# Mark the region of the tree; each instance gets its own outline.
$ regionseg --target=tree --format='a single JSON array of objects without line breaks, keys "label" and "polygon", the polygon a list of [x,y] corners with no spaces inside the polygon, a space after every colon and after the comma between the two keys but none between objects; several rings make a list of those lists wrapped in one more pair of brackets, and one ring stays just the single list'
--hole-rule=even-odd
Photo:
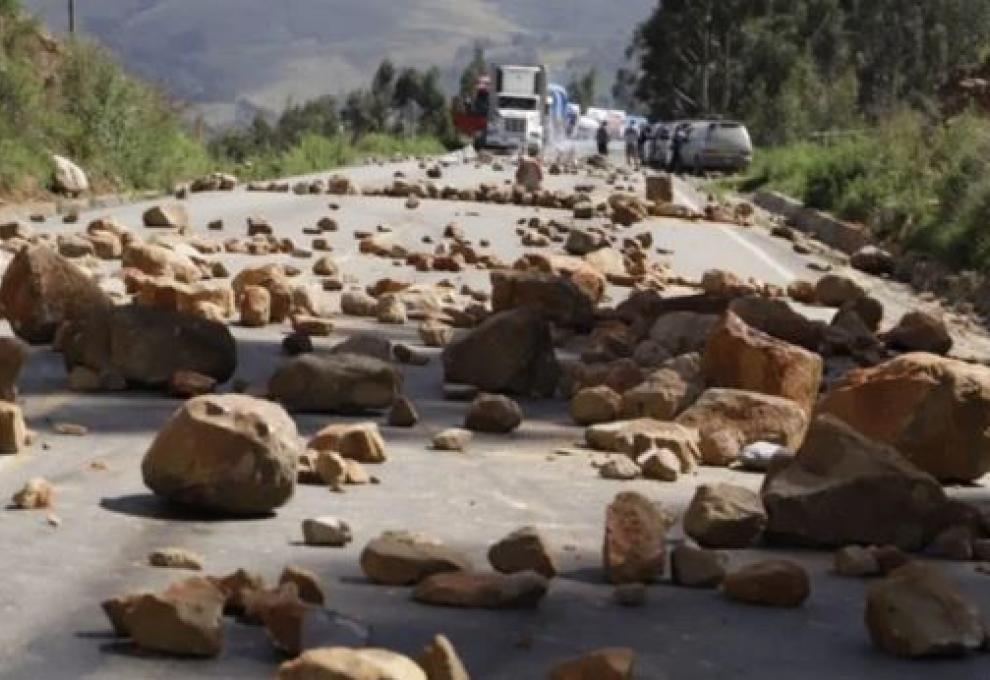
[{"label": "tree", "polygon": [[459,91],[459,97],[473,97],[477,83],[480,77],[488,73],[488,67],[485,57],[485,53],[484,49],[480,43],[475,43],[472,60],[465,68],[460,78]]},{"label": "tree", "polygon": [[588,71],[572,80],[567,88],[570,99],[581,106],[583,110],[594,105],[597,93],[597,82],[598,74],[596,69],[592,66]]}]

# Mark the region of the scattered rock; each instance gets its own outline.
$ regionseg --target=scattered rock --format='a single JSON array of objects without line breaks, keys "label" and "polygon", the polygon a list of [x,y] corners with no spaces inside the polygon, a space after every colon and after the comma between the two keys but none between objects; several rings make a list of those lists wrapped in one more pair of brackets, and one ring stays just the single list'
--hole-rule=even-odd
[{"label": "scattered rock", "polygon": [[454,329],[444,323],[434,320],[427,320],[420,325],[418,330],[421,341],[426,347],[437,348],[442,348],[447,346],[453,341],[454,335]]},{"label": "scattered rock", "polygon": [[299,598],[304,602],[322,607],[326,599],[325,592],[316,575],[311,571],[295,566],[286,566],[280,576],[279,585],[294,584],[297,590]]},{"label": "scattered rock", "polygon": [[413,585],[431,575],[444,572],[469,571],[472,567],[471,561],[463,554],[428,537],[403,531],[387,531],[368,543],[361,553],[360,562],[362,570],[368,579],[377,584],[398,586]]},{"label": "scattered rock", "polygon": [[182,569],[194,570],[197,571],[202,570],[202,558],[199,556],[187,550],[179,548],[166,548],[151,552],[148,556],[149,566],[161,568]]},{"label": "scattered rock", "polygon": [[333,451],[338,453],[346,459],[373,464],[384,463],[387,459],[384,441],[379,431],[377,424],[370,422],[353,424],[347,423],[333,424],[325,427],[307,444],[308,448],[317,451]]},{"label": "scattered rock", "polygon": [[850,256],[850,265],[857,270],[876,276],[889,275],[893,274],[896,267],[896,262],[894,256],[890,253],[875,246],[869,245],[861,248]]},{"label": "scattered rock", "polygon": [[767,524],[767,516],[758,495],[748,489],[723,483],[715,485],[699,485],[684,515],[684,531],[703,547],[719,549],[743,549],[752,546],[760,537]]},{"label": "scattered rock", "polygon": [[36,477],[27,481],[23,488],[13,495],[11,503],[14,509],[26,510],[43,509],[52,507],[55,493],[54,487],[44,478]]},{"label": "scattered rock", "polygon": [[428,680],[470,680],[470,674],[459,657],[453,645],[448,638],[442,635],[437,635],[423,650],[416,662],[425,672]]},{"label": "scattered rock", "polygon": [[897,351],[910,352],[926,352],[943,356],[948,354],[952,349],[954,342],[944,319],[925,311],[915,310],[904,315],[897,325],[885,334],[883,338],[888,347]]},{"label": "scattered rock", "polygon": [[634,650],[627,648],[609,648],[594,651],[577,658],[563,662],[555,666],[550,672],[550,680],[629,680],[633,679]]},{"label": "scattered rock", "polygon": [[167,205],[157,205],[150,208],[142,215],[143,224],[147,227],[154,228],[161,228],[184,229],[191,226],[190,220],[187,212],[184,206],[180,204],[174,203]]},{"label": "scattered rock", "polygon": [[549,397],[555,393],[560,376],[560,369],[555,356],[549,322],[539,313],[526,307],[493,315],[468,334],[448,346],[443,353],[445,382],[473,385],[489,393],[503,393]]},{"label": "scattered rock", "polygon": [[343,547],[352,541],[352,533],[348,524],[342,520],[334,517],[321,517],[313,519],[307,519],[302,522],[302,531],[305,544],[311,546]]},{"label": "scattered rock", "polygon": [[430,575],[418,583],[412,597],[420,603],[452,607],[496,609],[528,609],[537,607],[549,588],[548,580],[536,572],[528,571],[509,574],[465,571],[448,571]]},{"label": "scattered rock", "polygon": [[623,393],[623,415],[628,418],[653,418],[659,420],[673,420],[693,404],[702,392],[704,385],[704,378],[701,368],[701,356],[692,352],[664,362],[659,368],[648,375],[644,382]]},{"label": "scattered rock", "polygon": [[654,448],[637,456],[636,463],[642,471],[643,478],[665,482],[676,482],[683,470],[685,465],[675,452],[668,448]]},{"label": "scattered rock", "polygon": [[462,429],[452,428],[440,432],[435,435],[432,440],[432,448],[437,451],[458,452],[465,452],[473,439],[473,435],[470,431]]},{"label": "scattered rock", "polygon": [[27,443],[27,430],[21,408],[15,404],[7,402],[0,401],[0,454],[16,454],[23,450]]},{"label": "scattered rock", "polygon": [[277,404],[242,395],[231,395],[197,397],[186,402],[161,429],[142,461],[142,473],[146,485],[158,495],[172,502],[200,509],[240,515],[266,514],[291,499],[295,487],[299,446],[295,421]]},{"label": "scattered rock", "polygon": [[336,354],[331,356],[305,355],[288,360],[280,366],[269,382],[269,395],[294,411],[321,413],[349,413],[389,408],[401,391],[402,376],[389,364],[375,358],[353,354]]},{"label": "scattered rock", "polygon": [[838,308],[849,302],[866,296],[866,292],[859,284],[847,277],[834,274],[827,274],[820,279],[815,286],[815,297],[817,302],[824,306]]},{"label": "scattered rock", "polygon": [[632,492],[618,494],[607,509],[603,550],[603,562],[607,578],[614,584],[633,583],[653,583],[663,574],[666,555],[665,544],[666,526],[661,512],[657,506],[640,494]]},{"label": "scattered rock", "polygon": [[834,555],[834,569],[837,574],[842,576],[858,578],[876,576],[881,574],[881,568],[875,552],[871,549],[855,545],[840,548]]},{"label": "scattered rock", "polygon": [[491,546],[488,552],[489,562],[495,570],[504,573],[514,573],[528,571],[533,571],[547,578],[554,578],[558,572],[552,553],[543,537],[535,527],[523,527],[507,536]]},{"label": "scattered rock", "polygon": [[500,271],[492,273],[492,306],[495,313],[524,308],[540,313],[557,325],[564,327],[589,330],[594,324],[594,308],[599,299],[588,296],[586,290],[567,277],[534,271]]},{"label": "scattered rock", "polygon": [[625,455],[619,455],[615,456],[611,456],[599,469],[600,476],[605,479],[621,481],[628,481],[637,479],[642,475],[642,471],[636,462]]},{"label": "scattered rock", "polygon": [[579,425],[585,426],[611,422],[617,420],[621,413],[623,405],[623,398],[614,390],[607,386],[585,388],[577,392],[572,398],[570,404],[570,411],[572,419]]},{"label": "scattered rock", "polygon": [[325,647],[304,652],[296,659],[284,663],[278,668],[276,680],[428,680],[427,674],[409,658],[388,650],[372,648],[353,649],[342,647]]},{"label": "scattered rock", "polygon": [[466,415],[464,428],[473,432],[496,434],[507,434],[516,430],[522,423],[523,415],[518,403],[502,395],[481,394],[474,399]]},{"label": "scattered rock", "polygon": [[766,477],[761,493],[768,516],[768,535],[775,540],[802,545],[841,547],[851,544],[874,545],[895,545],[907,550],[919,550],[930,542],[941,528],[948,501],[943,490],[936,480],[911,465],[894,449],[866,438],[835,417],[821,416],[814,421],[803,445],[794,458],[771,470]]},{"label": "scattered rock", "polygon": [[778,607],[798,607],[810,596],[810,580],[806,571],[797,563],[785,560],[768,560],[745,566],[726,575],[722,585],[724,594],[733,600],[747,604]]},{"label": "scattered rock", "polygon": [[398,396],[392,406],[388,415],[388,425],[392,427],[407,428],[415,427],[419,421],[419,416],[414,404],[406,396]]},{"label": "scattered rock", "polygon": [[926,354],[908,354],[871,369],[854,370],[833,386],[820,403],[818,412],[838,417],[866,436],[894,447],[912,463],[942,481],[969,481],[979,479],[990,470],[990,369],[980,366]]},{"label": "scattered rock", "polygon": [[910,658],[958,656],[984,648],[987,634],[979,609],[938,570],[928,565],[912,564],[898,569],[882,580],[872,584],[867,593],[865,621],[874,645],[889,654]]},{"label": "scattered rock", "polygon": [[0,401],[15,402],[17,395],[17,383],[18,377],[27,357],[26,349],[16,338],[0,338]]},{"label": "scattered rock", "polygon": [[677,585],[693,588],[717,588],[725,578],[728,561],[727,556],[723,553],[683,544],[676,547],[672,552],[671,559],[672,581]]}]

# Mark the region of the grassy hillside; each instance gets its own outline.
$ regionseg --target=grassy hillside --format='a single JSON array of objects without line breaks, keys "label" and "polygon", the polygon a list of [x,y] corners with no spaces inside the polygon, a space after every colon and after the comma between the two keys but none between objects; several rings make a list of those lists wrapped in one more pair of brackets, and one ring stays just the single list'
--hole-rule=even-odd
[{"label": "grassy hillside", "polygon": [[[289,98],[298,101],[326,93],[340,93],[364,84],[368,75],[385,56],[401,66],[439,66],[453,81],[475,40],[491,42],[493,55],[549,60],[555,68],[581,70],[592,62],[600,64],[603,75],[614,72],[635,23],[645,17],[656,0],[629,0],[608,4],[587,0],[412,0],[397,3],[391,0],[279,0],[211,0],[202,3],[185,0],[103,0],[79,3],[79,25],[106,43],[134,71],[164,84],[169,91],[220,115],[230,115],[238,98],[279,111]],[[25,5],[41,13],[54,27],[65,27],[65,0],[25,0]]]}]

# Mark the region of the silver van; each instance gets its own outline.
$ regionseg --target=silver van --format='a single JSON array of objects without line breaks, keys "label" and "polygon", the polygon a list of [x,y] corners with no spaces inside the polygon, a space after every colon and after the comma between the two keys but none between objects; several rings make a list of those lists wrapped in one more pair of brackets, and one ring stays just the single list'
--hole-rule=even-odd
[{"label": "silver van", "polygon": [[701,121],[680,121],[658,124],[654,129],[649,161],[655,167],[668,168],[673,160],[672,140],[679,130],[686,138],[681,147],[680,162],[682,169],[697,172],[716,170],[736,172],[744,170],[751,164],[753,152],[751,138],[745,125],[737,121],[705,120]]}]

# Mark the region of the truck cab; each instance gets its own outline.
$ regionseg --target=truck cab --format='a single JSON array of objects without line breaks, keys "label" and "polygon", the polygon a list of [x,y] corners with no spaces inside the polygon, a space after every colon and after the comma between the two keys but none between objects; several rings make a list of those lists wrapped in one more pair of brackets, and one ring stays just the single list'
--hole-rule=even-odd
[{"label": "truck cab", "polygon": [[486,147],[507,150],[524,149],[534,146],[542,150],[546,139],[547,105],[548,88],[546,68],[542,66],[499,66],[495,73],[495,91],[491,99],[484,143]]}]

